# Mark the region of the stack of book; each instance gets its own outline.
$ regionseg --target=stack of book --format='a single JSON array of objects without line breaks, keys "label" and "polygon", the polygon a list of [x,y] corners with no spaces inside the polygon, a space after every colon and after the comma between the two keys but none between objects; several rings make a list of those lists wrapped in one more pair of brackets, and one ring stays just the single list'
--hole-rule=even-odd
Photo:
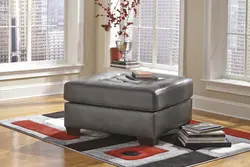
[{"label": "stack of book", "polygon": [[180,132],[179,139],[183,146],[189,148],[199,148],[214,147],[218,148],[219,147],[231,147],[231,142],[227,140],[227,139],[222,126],[210,123],[208,123],[202,122],[204,123],[190,124],[182,127],[182,131]]},{"label": "stack of book", "polygon": [[110,66],[113,67],[124,68],[125,69],[136,68],[140,67],[139,63],[135,61],[118,61],[114,60],[112,61]]}]

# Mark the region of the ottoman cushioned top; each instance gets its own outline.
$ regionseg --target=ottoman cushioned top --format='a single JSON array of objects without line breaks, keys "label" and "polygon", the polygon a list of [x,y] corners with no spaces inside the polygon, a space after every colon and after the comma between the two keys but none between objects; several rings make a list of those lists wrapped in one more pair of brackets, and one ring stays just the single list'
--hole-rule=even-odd
[{"label": "ottoman cushioned top", "polygon": [[73,103],[77,103],[114,108],[129,109],[148,112],[155,112],[163,109],[177,104],[189,99],[193,94],[193,84],[191,79],[186,78],[178,76],[165,75],[159,74],[153,74],[161,79],[156,81],[150,80],[146,80],[134,81],[126,78],[125,74],[131,75],[131,72],[121,72],[123,73],[115,72],[110,73],[106,73],[93,76],[72,81],[67,82],[64,87],[64,99]]}]

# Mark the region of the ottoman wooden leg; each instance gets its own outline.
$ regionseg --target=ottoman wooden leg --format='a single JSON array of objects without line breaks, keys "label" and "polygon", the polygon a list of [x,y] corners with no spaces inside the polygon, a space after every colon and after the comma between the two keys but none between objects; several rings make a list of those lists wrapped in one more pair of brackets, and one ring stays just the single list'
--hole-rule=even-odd
[{"label": "ottoman wooden leg", "polygon": [[154,139],[139,137],[137,137],[138,141],[140,145],[149,146],[153,146],[158,144],[159,142],[159,140],[158,139]]},{"label": "ottoman wooden leg", "polygon": [[80,128],[76,128],[66,127],[67,133],[68,134],[74,136],[80,136],[81,135],[80,132]]}]

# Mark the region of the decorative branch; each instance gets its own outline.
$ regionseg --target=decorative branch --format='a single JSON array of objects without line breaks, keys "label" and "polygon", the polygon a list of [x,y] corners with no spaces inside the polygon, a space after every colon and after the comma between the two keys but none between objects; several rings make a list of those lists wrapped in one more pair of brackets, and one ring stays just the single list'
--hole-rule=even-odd
[{"label": "decorative branch", "polygon": [[117,2],[114,7],[112,11],[111,10],[112,3],[109,0],[107,7],[104,6],[99,0],[95,0],[95,4],[99,6],[103,9],[104,13],[105,14],[100,14],[96,15],[97,19],[99,17],[106,17],[108,18],[108,22],[105,24],[100,25],[103,27],[105,31],[109,31],[112,27],[120,26],[120,30],[117,33],[118,36],[126,38],[127,37],[129,37],[129,34],[127,32],[128,27],[132,25],[133,25],[133,21],[130,21],[128,20],[132,13],[134,17],[136,17],[138,12],[138,7],[140,3],[140,0],[120,0],[123,1],[119,3],[119,0],[117,0]]}]

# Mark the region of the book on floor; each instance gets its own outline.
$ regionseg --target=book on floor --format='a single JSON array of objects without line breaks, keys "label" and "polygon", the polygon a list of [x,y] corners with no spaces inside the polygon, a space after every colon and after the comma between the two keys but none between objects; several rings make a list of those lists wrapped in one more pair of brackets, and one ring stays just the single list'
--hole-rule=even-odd
[{"label": "book on floor", "polygon": [[225,137],[225,134],[223,130],[213,131],[214,132],[200,133],[194,133],[189,131],[183,130],[180,132],[182,133],[186,136],[190,138],[200,138],[215,137]]},{"label": "book on floor", "polygon": [[224,128],[220,125],[210,123],[202,122],[203,123],[191,124],[187,125],[182,127],[182,129],[183,129],[190,132],[197,133],[204,133],[216,131],[223,129]]},{"label": "book on floor", "polygon": [[184,126],[183,126],[181,131],[180,131],[178,139],[182,144],[185,147],[192,148],[196,148],[215,147],[231,147],[231,143],[227,138],[222,126],[214,124],[203,122],[204,123],[191,124]]},{"label": "book on floor", "polygon": [[182,132],[180,133],[180,137],[182,137],[182,139],[183,139],[187,142],[203,142],[204,140],[204,142],[208,141],[206,142],[213,141],[224,141],[225,139],[225,135],[224,137],[222,136],[216,136],[212,137],[208,136],[202,136],[190,137],[184,134],[186,133]]},{"label": "book on floor", "polygon": [[197,142],[186,142],[183,138],[179,136],[179,140],[182,144],[184,147],[191,148],[202,148],[213,147],[217,148],[222,147],[231,147],[231,143],[226,137],[225,140],[221,141],[216,141],[210,142],[212,141],[206,142],[201,142],[203,141]]}]

